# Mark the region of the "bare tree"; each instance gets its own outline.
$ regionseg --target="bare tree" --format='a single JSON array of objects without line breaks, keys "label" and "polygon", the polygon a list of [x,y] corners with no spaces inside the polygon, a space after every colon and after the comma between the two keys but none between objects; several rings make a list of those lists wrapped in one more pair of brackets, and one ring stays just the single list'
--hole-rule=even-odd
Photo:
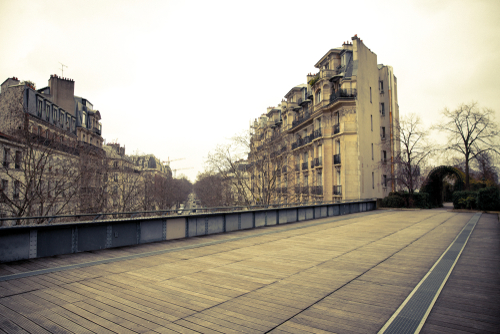
[{"label": "bare tree", "polygon": [[486,152],[500,154],[499,136],[500,132],[498,127],[494,120],[494,110],[486,108],[480,109],[476,101],[469,104],[462,104],[456,109],[451,111],[446,107],[442,113],[445,119],[444,123],[434,126],[435,129],[442,131],[448,134],[448,141],[445,149],[454,151],[463,157],[465,164],[465,185],[466,189],[470,188],[469,176],[470,162],[482,153]]},{"label": "bare tree", "polygon": [[411,196],[414,192],[420,186],[424,177],[421,173],[425,166],[426,162],[434,150],[433,146],[427,140],[429,134],[427,130],[423,129],[420,118],[414,114],[409,114],[408,116],[400,118],[399,122],[396,126],[400,136],[401,149],[399,153],[395,158],[397,169],[396,175],[398,183],[404,186]]},{"label": "bare tree", "polygon": [[209,207],[214,207],[223,206],[225,202],[225,194],[229,191],[226,183],[223,179],[220,174],[216,174],[209,171],[198,174],[196,181],[194,185],[194,190],[198,198],[204,206]]},{"label": "bare tree", "polygon": [[249,205],[256,204],[266,205],[281,202],[281,174],[287,166],[289,151],[285,134],[276,129],[272,132],[255,134],[250,131],[234,137],[226,145],[218,145],[214,152],[210,152],[206,162],[210,171],[214,174],[220,175],[230,189],[231,195],[226,198],[227,204]]},{"label": "bare tree", "polygon": [[498,184],[498,177],[499,173],[498,169],[495,165],[494,156],[489,152],[483,152],[476,155],[475,159],[474,164],[477,169],[476,177],[479,181],[483,182],[489,186],[493,186]]},{"label": "bare tree", "polygon": [[[55,129],[51,132],[49,128],[41,128],[36,121],[32,120],[27,112],[27,106],[23,100],[25,87],[21,85],[10,89],[2,93],[2,101],[0,101],[0,117],[2,121],[2,130],[7,135],[8,143],[3,146],[3,162],[0,172],[2,176],[2,199],[1,208],[5,215],[18,217],[58,215],[62,214],[75,213],[76,208],[75,204],[82,175],[79,163],[80,152],[76,146],[76,141],[69,140]],[[45,222],[40,219],[36,223]],[[17,221],[18,225],[23,222]]]}]

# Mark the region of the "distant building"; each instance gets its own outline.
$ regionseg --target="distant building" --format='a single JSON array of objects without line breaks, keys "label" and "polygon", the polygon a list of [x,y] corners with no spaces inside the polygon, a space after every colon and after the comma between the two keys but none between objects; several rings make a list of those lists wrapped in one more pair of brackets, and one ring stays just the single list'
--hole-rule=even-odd
[{"label": "distant building", "polygon": [[[275,142],[280,143],[269,156],[271,161],[278,161],[280,156],[285,156],[286,165],[275,169],[277,182],[275,202],[332,201],[384,197],[397,188],[393,160],[400,150],[399,135],[396,131],[399,118],[399,109],[397,97],[397,80],[390,66],[377,64],[377,56],[355,35],[350,42],[344,42],[342,47],[329,50],[315,65],[319,72],[307,75],[307,83],[293,87],[277,107],[270,107],[254,124],[249,162],[254,165],[263,159],[262,149]],[[267,176],[261,171],[254,169],[252,180]]]}]

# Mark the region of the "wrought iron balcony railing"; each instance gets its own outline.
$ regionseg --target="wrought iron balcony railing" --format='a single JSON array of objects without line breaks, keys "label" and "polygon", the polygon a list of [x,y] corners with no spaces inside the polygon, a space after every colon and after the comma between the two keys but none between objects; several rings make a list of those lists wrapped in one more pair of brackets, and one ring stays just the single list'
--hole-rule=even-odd
[{"label": "wrought iron balcony railing", "polygon": [[322,135],[322,133],[321,128],[317,128],[319,129],[314,130],[314,139],[317,138],[321,137]]},{"label": "wrought iron balcony railing", "polygon": [[307,170],[308,169],[308,165],[307,162],[303,162],[302,165],[302,170]]},{"label": "wrought iron balcony railing", "polygon": [[338,91],[334,92],[331,93],[330,98],[330,103],[332,103],[340,99],[352,99],[356,98],[357,94],[357,89],[350,88],[348,89],[339,89]]},{"label": "wrought iron balcony railing", "polygon": [[300,166],[298,163],[295,167],[295,171],[300,171]]},{"label": "wrought iron balcony railing", "polygon": [[300,186],[295,186],[295,193],[298,194],[302,191],[301,190]]},{"label": "wrought iron balcony railing", "polygon": [[314,164],[316,166],[322,166],[322,157],[318,157],[313,160],[315,161]]},{"label": "wrought iron balcony railing", "polygon": [[315,186],[311,187],[311,194],[318,195],[323,195],[323,186]]},{"label": "wrought iron balcony railing", "polygon": [[336,185],[334,186],[333,187],[333,195],[340,196],[342,196],[342,186],[340,185]]},{"label": "wrought iron balcony railing", "polygon": [[337,154],[333,156],[334,160],[334,165],[341,164],[341,158],[340,154]]},{"label": "wrought iron balcony railing", "polygon": [[312,169],[313,167],[314,169],[315,163],[315,159],[312,159],[310,164]]},{"label": "wrought iron balcony railing", "polygon": [[304,114],[298,117],[298,119],[293,121],[292,124],[292,128],[293,128],[301,124],[310,118],[311,114],[308,112],[304,112]]},{"label": "wrought iron balcony railing", "polygon": [[307,186],[302,186],[301,189],[301,193],[304,194],[309,194],[309,187]]}]

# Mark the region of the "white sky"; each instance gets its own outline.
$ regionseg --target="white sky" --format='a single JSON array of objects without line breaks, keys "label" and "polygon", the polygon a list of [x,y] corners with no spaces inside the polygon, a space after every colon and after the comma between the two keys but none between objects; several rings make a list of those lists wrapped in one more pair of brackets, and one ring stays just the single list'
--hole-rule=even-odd
[{"label": "white sky", "polygon": [[204,157],[219,143],[248,128],[249,121],[264,113],[268,106],[276,106],[293,86],[305,82],[307,73],[317,71],[313,66],[329,49],[339,47],[356,33],[378,57],[378,62],[393,66],[398,81],[400,114],[418,113],[428,126],[439,121],[439,113],[444,107],[454,108],[463,102],[478,101],[481,106],[495,109],[497,122],[500,121],[500,0],[452,1],[435,0],[415,1],[206,1],[75,1],[40,1],[0,1],[0,83],[12,76],[35,82],[38,89],[46,86],[51,73],[61,75],[59,62],[65,64],[64,76],[75,80],[75,95],[87,98],[102,114],[103,136],[109,142],[116,139],[125,146],[128,154],[136,152],[151,153],[163,160],[185,158],[172,164],[172,168],[195,167],[181,172],[194,181],[197,173],[203,170]]}]

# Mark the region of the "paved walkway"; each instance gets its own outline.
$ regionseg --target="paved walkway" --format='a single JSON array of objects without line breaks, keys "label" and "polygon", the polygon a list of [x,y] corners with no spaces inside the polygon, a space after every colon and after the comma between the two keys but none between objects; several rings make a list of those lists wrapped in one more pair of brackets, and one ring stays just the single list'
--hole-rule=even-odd
[{"label": "paved walkway", "polygon": [[[474,214],[449,212],[445,210],[423,210],[419,211],[379,211],[203,237],[25,261],[0,265],[0,330],[9,333],[113,333],[265,333],[376,333],[389,319],[471,218]],[[423,332],[498,332],[499,297],[499,227],[497,215],[483,214],[449,280],[423,328]],[[110,258],[116,260],[106,264],[92,264]]]}]

